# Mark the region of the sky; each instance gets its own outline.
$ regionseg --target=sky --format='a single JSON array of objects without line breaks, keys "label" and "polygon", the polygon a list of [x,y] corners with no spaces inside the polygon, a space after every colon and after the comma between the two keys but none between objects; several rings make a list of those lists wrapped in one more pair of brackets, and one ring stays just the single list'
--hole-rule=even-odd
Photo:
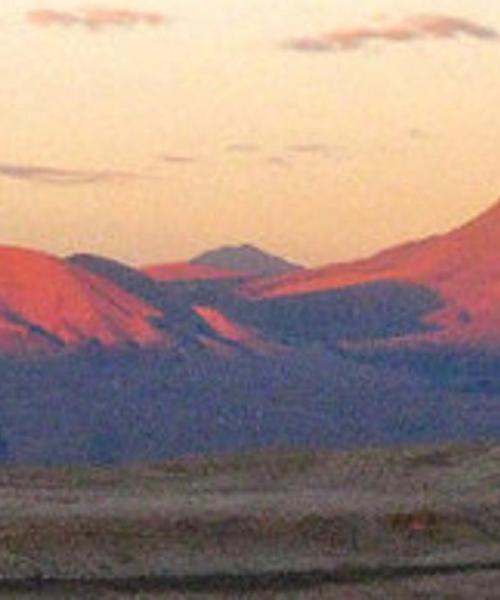
[{"label": "sky", "polygon": [[249,243],[306,265],[319,265],[369,255],[387,246],[451,229],[486,209],[500,196],[500,75],[500,9],[492,0],[367,0],[358,3],[345,0],[159,0],[10,0],[0,6],[2,89],[0,95],[0,243],[32,247],[60,255],[89,251],[139,265],[182,260],[219,245]]}]

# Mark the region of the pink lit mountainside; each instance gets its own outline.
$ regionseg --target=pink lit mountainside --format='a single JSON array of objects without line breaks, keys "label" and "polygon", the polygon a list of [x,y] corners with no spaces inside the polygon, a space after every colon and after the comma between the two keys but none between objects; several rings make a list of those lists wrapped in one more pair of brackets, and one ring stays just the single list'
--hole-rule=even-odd
[{"label": "pink lit mountainside", "polygon": [[246,288],[247,294],[260,298],[272,298],[302,296],[326,291],[351,289],[359,286],[385,282],[421,286],[439,296],[440,306],[423,316],[422,323],[431,327],[432,333],[394,339],[389,343],[413,345],[426,342],[435,345],[445,344],[499,349],[500,342],[500,201],[494,207],[471,222],[445,235],[436,236],[387,250],[371,258],[350,263],[329,265],[325,267],[249,284]]},{"label": "pink lit mountainside", "polygon": [[185,263],[148,266],[140,270],[104,257],[82,254],[64,260],[33,250],[0,246],[0,447],[3,460],[22,463],[121,462],[266,447],[354,447],[364,444],[396,444],[456,439],[465,440],[499,436],[500,368],[500,202],[473,221],[449,233],[392,248],[367,259],[307,270],[247,246],[219,249]]}]

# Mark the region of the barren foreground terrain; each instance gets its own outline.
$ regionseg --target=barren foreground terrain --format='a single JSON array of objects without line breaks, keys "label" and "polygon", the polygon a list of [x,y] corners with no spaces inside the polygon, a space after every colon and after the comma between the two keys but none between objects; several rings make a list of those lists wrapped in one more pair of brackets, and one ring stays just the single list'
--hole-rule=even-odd
[{"label": "barren foreground terrain", "polygon": [[454,445],[335,453],[265,452],[209,459],[185,459],[167,463],[119,468],[73,468],[59,469],[4,468],[0,473],[0,596],[8,598],[283,598],[399,598],[499,598],[500,578],[500,447],[486,443],[473,446]]}]

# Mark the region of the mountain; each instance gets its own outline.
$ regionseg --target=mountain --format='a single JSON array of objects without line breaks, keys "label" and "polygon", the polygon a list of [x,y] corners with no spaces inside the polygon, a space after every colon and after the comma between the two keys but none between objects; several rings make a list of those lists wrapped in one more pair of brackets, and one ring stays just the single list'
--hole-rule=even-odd
[{"label": "mountain", "polygon": [[[403,330],[389,332],[394,339],[392,343],[417,344],[422,343],[481,347],[486,348],[500,348],[500,261],[498,255],[498,246],[500,238],[500,201],[491,208],[472,221],[444,235],[438,235],[392,248],[367,259],[337,264],[278,277],[249,282],[243,289],[243,293],[254,299],[284,299],[302,298],[305,303],[320,294],[336,293],[338,298],[355,291],[372,290],[374,285],[398,285],[416,292],[426,291],[435,298],[420,317],[421,332],[401,339],[407,332]],[[391,303],[388,299],[385,309],[391,311]]]},{"label": "mountain", "polygon": [[276,447],[337,448],[459,440],[498,439],[500,428],[500,382],[500,268],[497,254],[500,226],[499,204],[474,220],[446,234],[392,248],[367,259],[269,277],[246,276],[219,268],[188,264],[159,266],[168,274],[158,277],[101,256],[80,255],[64,260],[32,250],[0,246],[0,460],[23,463],[129,462],[187,455]]},{"label": "mountain", "polygon": [[[185,455],[241,451],[253,448],[280,447],[342,447],[422,436],[434,437],[439,422],[434,413],[451,404],[434,392],[400,375],[397,370],[380,369],[343,360],[332,354],[310,352],[273,357],[249,353],[225,356],[224,352],[192,351],[184,355],[133,350],[124,354],[101,352],[96,355],[64,354],[58,359],[21,362],[0,358],[1,438],[10,462],[27,464],[63,464],[87,462],[137,462]],[[446,431],[460,431],[456,423]],[[471,401],[459,410],[470,411]],[[416,431],[411,437],[409,427]]]},{"label": "mountain", "polygon": [[248,277],[248,273],[240,271],[228,269],[210,265],[198,264],[187,262],[169,263],[154,265],[148,265],[141,270],[150,277],[161,282],[178,282],[224,280],[234,280]]},{"label": "mountain", "polygon": [[292,272],[302,269],[302,267],[278,257],[262,251],[254,246],[247,244],[237,246],[226,246],[210,251],[204,253],[192,259],[190,262],[195,265],[200,265],[255,275],[266,276],[274,276]]},{"label": "mountain", "polygon": [[50,255],[32,250],[1,246],[0,251],[0,348],[9,351],[32,351],[82,347],[96,342],[103,346],[115,347],[130,344],[141,346],[167,344],[168,336],[153,325],[152,321],[162,316],[159,311],[105,279]]},{"label": "mountain", "polygon": [[175,340],[177,349],[183,351],[204,347],[219,355],[230,356],[241,350],[248,350],[265,354],[280,350],[278,345],[264,339],[260,332],[252,328],[244,326],[231,319],[215,308],[203,303],[209,285],[213,282],[215,286],[208,295],[213,299],[219,280],[233,279],[234,273],[228,273],[208,267],[200,267],[193,265],[166,265],[151,269],[153,276],[148,275],[147,270],[141,271],[112,259],[90,254],[79,254],[67,258],[69,262],[106,279],[161,311],[161,318],[155,319]]},{"label": "mountain", "polygon": [[67,262],[108,280],[131,294],[139,297],[146,302],[163,310],[163,304],[165,295],[154,280],[145,273],[121,262],[102,256],[84,253],[86,254],[76,254],[66,258]]}]

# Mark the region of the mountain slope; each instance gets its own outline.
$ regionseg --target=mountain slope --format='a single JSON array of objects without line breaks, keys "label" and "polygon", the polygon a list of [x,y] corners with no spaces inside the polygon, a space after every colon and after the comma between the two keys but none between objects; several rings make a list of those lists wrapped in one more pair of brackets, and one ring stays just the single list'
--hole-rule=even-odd
[{"label": "mountain slope", "polygon": [[152,320],[161,316],[160,312],[107,280],[64,261],[41,252],[13,247],[0,247],[0,348],[7,350],[41,350],[49,348],[80,347],[96,341],[104,346],[117,346],[129,343],[141,346],[167,343],[167,336],[152,324]]},{"label": "mountain slope", "polygon": [[380,253],[371,258],[347,263],[336,264],[278,278],[250,282],[242,291],[252,298],[288,298],[335,290],[342,290],[372,283],[394,281],[422,286],[439,294],[443,306],[429,312],[423,322],[434,327],[439,331],[417,335],[412,341],[427,341],[435,343],[468,344],[490,346],[500,346],[500,261],[498,255],[500,235],[500,201],[474,220],[446,234],[399,246]]},{"label": "mountain slope", "polygon": [[[193,295],[191,287],[184,289],[184,283],[189,284],[199,280],[158,280],[141,271],[114,260],[99,256],[86,254],[79,254],[66,259],[71,263],[107,279],[159,310],[162,316],[156,320],[176,341],[176,347],[184,352],[202,347],[225,356],[233,356],[237,350],[251,350],[258,353],[267,353],[280,350],[278,346],[266,341],[259,332],[235,322],[214,307],[202,305],[196,297],[200,295],[197,289]],[[208,267],[180,269],[185,276],[189,270],[195,276],[215,276],[214,285],[218,280],[218,275],[225,281],[225,274]],[[202,285],[213,280],[200,279]],[[213,291],[208,295],[213,297]]]},{"label": "mountain slope", "polygon": [[159,308],[158,304],[161,305],[165,295],[154,280],[145,273],[130,266],[113,259],[93,254],[75,254],[66,259],[71,265],[75,265],[108,280],[133,295],[138,297],[147,303]]},{"label": "mountain slope", "polygon": [[159,282],[196,281],[225,280],[238,279],[247,277],[249,273],[221,268],[214,266],[190,263],[188,262],[181,262],[179,263],[169,263],[154,265],[150,265],[142,268],[142,272]]}]

